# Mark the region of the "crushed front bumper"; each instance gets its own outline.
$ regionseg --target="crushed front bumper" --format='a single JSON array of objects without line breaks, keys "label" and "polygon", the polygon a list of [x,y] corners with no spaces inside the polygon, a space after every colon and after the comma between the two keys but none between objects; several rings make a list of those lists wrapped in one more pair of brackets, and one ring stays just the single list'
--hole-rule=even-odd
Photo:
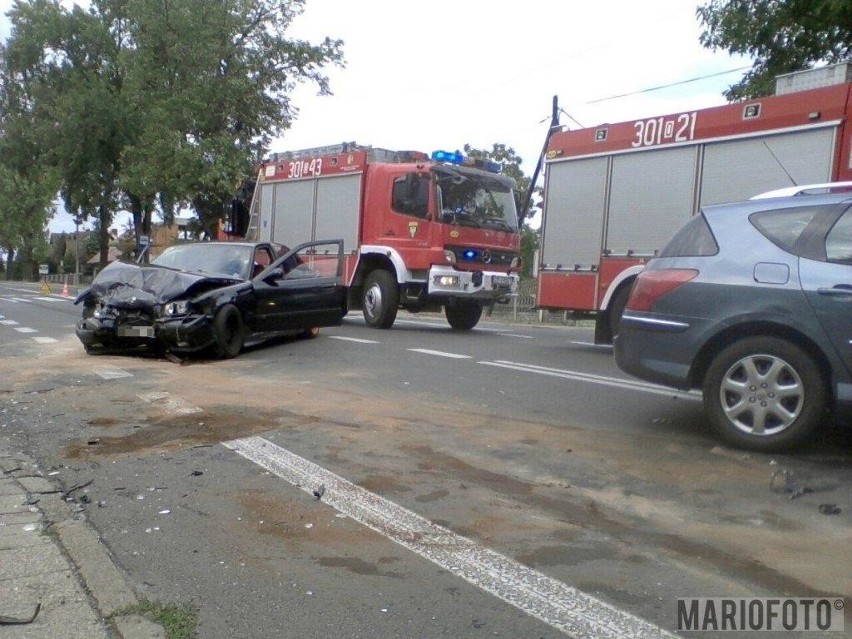
[{"label": "crushed front bumper", "polygon": [[450,266],[434,266],[429,270],[427,290],[430,296],[460,297],[488,301],[505,301],[517,295],[519,280],[518,275],[491,271],[466,271],[458,270]]},{"label": "crushed front bumper", "polygon": [[210,318],[204,315],[192,315],[180,318],[157,319],[153,323],[125,322],[113,317],[89,318],[82,319],[77,325],[76,334],[88,351],[119,351],[149,349],[164,349],[175,352],[195,352],[210,346],[214,340]]}]

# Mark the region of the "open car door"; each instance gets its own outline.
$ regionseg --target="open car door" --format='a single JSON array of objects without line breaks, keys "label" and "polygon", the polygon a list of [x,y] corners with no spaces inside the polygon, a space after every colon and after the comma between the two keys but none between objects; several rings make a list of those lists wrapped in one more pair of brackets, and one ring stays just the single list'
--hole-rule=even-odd
[{"label": "open car door", "polygon": [[272,263],[252,280],[257,301],[255,321],[259,332],[280,331],[339,325],[347,311],[347,294],[343,279],[343,240],[319,240],[299,245]]}]

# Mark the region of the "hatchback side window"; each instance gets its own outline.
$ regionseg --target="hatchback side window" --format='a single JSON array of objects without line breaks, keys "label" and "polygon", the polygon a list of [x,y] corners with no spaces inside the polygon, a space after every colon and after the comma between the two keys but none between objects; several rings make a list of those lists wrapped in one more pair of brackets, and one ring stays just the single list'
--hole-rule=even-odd
[{"label": "hatchback side window", "polygon": [[801,251],[796,250],[797,243],[803,236],[805,231],[823,208],[814,206],[763,211],[750,215],[750,221],[758,231],[779,247],[794,254],[801,255]]},{"label": "hatchback side window", "polygon": [[718,251],[718,246],[703,214],[698,214],[688,221],[673,237],[660,253],[660,257],[695,257],[715,255]]},{"label": "hatchback side window", "polygon": [[833,262],[852,263],[852,209],[848,209],[833,226],[826,238],[826,242],[825,247],[827,260]]}]

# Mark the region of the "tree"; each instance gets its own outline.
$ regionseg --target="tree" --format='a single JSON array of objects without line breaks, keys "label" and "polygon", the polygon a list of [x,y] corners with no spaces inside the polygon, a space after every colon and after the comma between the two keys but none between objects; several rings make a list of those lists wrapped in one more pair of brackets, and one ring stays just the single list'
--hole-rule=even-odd
[{"label": "tree", "polygon": [[713,50],[724,49],[734,54],[745,54],[754,57],[753,66],[740,81],[723,93],[730,102],[773,94],[775,76],[815,66],[821,63],[836,63],[852,58],[852,2],[848,0],[712,0],[697,8],[696,13],[704,28],[699,40],[702,45]]},{"label": "tree", "polygon": [[132,211],[136,233],[150,234],[151,213],[160,205],[167,221],[179,204],[193,203],[205,226],[214,233],[237,183],[263,154],[266,144],[288,126],[297,113],[288,96],[299,82],[314,82],[322,93],[328,93],[328,81],[322,71],[325,64],[342,64],[341,41],[326,39],[318,45],[285,37],[292,19],[304,10],[304,0],[93,0],[83,7],[58,0],[16,0],[9,15],[14,35],[0,52],[0,77],[7,78],[4,87],[28,86],[28,98],[12,104],[26,114],[41,137],[39,150],[59,172],[65,206],[80,218],[97,217],[101,240],[101,263],[106,263],[109,225],[118,206]]},{"label": "tree", "polygon": [[[519,212],[526,199],[527,190],[530,188],[531,178],[525,175],[521,168],[522,158],[515,153],[514,149],[503,144],[494,143],[491,150],[474,149],[470,144],[465,144],[464,153],[473,158],[484,159],[498,163],[502,168],[502,174],[514,179],[516,183],[515,198],[516,207]],[[539,246],[539,231],[529,226],[529,222],[533,215],[531,214],[524,219],[521,225],[521,247],[522,277],[531,277],[535,253]],[[533,194],[540,195],[541,187],[536,187]],[[535,203],[533,209],[541,204]]]}]

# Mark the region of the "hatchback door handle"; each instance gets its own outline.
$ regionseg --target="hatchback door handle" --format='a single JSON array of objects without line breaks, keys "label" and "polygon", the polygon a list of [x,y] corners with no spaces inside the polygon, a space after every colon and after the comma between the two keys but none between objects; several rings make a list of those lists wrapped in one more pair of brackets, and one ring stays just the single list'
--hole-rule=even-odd
[{"label": "hatchback door handle", "polygon": [[852,296],[852,285],[837,285],[832,288],[819,288],[817,292],[821,295],[834,296]]}]

